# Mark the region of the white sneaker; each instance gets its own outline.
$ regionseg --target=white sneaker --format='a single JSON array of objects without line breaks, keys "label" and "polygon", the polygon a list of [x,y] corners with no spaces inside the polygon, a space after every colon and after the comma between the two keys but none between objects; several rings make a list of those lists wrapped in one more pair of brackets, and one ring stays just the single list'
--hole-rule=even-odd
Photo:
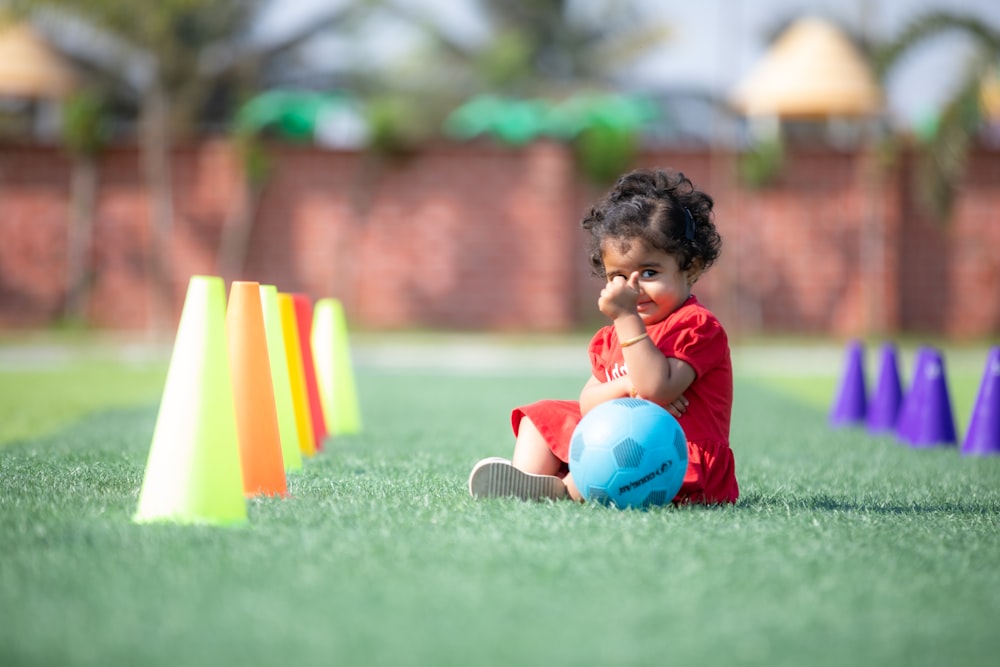
[{"label": "white sneaker", "polygon": [[559,477],[526,473],[514,467],[509,460],[497,457],[491,457],[478,462],[472,470],[468,482],[470,494],[474,497],[513,497],[521,499],[538,501],[547,499],[556,500],[567,498],[568,492],[565,485]]}]

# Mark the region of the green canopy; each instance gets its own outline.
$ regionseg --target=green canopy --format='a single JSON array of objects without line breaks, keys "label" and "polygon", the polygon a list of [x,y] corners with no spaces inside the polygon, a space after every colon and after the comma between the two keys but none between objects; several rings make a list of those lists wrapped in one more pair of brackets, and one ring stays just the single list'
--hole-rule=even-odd
[{"label": "green canopy", "polygon": [[302,140],[314,138],[317,122],[321,115],[332,107],[344,106],[354,104],[354,98],[344,93],[324,93],[308,91],[292,91],[275,89],[264,92],[251,99],[238,111],[235,122],[238,130],[250,132],[257,132],[270,127],[286,138]]},{"label": "green canopy", "polygon": [[549,105],[541,100],[523,100],[486,94],[474,97],[452,112],[444,122],[444,132],[454,138],[467,140],[478,136],[487,135],[509,144],[516,145],[526,144],[544,134]]},{"label": "green canopy", "polygon": [[586,91],[573,95],[553,107],[547,119],[546,128],[548,134],[562,140],[571,140],[585,130],[596,127],[615,131],[628,132],[636,131],[659,117],[658,107],[651,101],[642,97],[615,93]]},{"label": "green canopy", "polygon": [[487,94],[473,97],[450,114],[444,124],[444,132],[453,138],[465,140],[480,136],[490,136],[509,144],[522,145],[545,135],[561,141],[571,141],[586,129],[595,127],[622,132],[631,132],[658,118],[659,112],[654,103],[642,97],[613,93],[587,91],[576,94],[556,104],[540,99],[517,99]]}]

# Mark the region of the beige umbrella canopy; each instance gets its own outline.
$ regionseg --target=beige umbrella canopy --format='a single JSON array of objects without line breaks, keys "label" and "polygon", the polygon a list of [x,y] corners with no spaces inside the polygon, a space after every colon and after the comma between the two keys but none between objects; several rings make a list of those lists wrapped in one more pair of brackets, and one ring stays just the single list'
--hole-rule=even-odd
[{"label": "beige umbrella canopy", "polygon": [[851,42],[833,25],[817,18],[805,18],[797,21],[781,34],[771,48],[735,90],[731,102],[746,116],[769,115],[787,118],[817,118],[833,116],[857,117],[876,114],[882,107],[882,93],[868,64]]},{"label": "beige umbrella canopy", "polygon": [[980,94],[980,100],[984,116],[991,121],[1000,121],[1000,67],[995,66],[990,68],[983,78]]},{"label": "beige umbrella canopy", "polygon": [[71,64],[43,40],[29,25],[0,20],[0,97],[9,97],[33,99],[59,99],[68,95],[77,85],[77,77]]}]

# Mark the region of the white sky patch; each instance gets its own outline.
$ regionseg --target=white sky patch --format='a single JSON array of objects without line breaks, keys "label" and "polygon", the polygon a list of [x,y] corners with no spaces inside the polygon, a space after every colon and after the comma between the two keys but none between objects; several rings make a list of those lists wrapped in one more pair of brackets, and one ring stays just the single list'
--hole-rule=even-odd
[{"label": "white sky patch", "polygon": [[[669,40],[622,72],[621,80],[631,89],[642,88],[663,92],[675,88],[700,90],[725,98],[765,52],[768,36],[783,22],[802,15],[814,15],[830,19],[881,40],[898,34],[910,20],[932,9],[976,16],[1000,29],[1000,2],[989,0],[707,0],[680,2],[663,0],[640,0],[637,7],[652,19],[663,20],[672,28]],[[898,120],[911,123],[938,108],[960,82],[958,77],[970,53],[969,40],[959,34],[928,41],[925,48],[915,51],[892,71],[887,88],[890,114]],[[318,65],[331,60],[380,66],[420,50],[420,33],[386,14],[365,26],[363,32],[350,38],[318,38],[301,52]],[[456,40],[470,45],[488,38],[488,26],[475,0],[395,0],[412,12],[418,12],[446,30]],[[261,35],[291,31],[335,7],[345,4],[346,0],[274,0],[261,25]],[[596,12],[596,2],[577,2],[578,11]]]}]

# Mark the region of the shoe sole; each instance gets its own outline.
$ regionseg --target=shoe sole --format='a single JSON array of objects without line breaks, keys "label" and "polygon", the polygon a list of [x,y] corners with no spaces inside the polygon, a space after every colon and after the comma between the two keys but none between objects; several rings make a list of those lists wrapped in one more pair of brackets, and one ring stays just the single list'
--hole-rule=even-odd
[{"label": "shoe sole", "polygon": [[558,500],[568,497],[568,492],[564,484],[558,477],[526,473],[516,468],[506,460],[488,459],[479,463],[473,470],[469,479],[469,490],[471,495],[478,498],[497,497],[514,497],[522,500],[537,501],[549,499]]}]

